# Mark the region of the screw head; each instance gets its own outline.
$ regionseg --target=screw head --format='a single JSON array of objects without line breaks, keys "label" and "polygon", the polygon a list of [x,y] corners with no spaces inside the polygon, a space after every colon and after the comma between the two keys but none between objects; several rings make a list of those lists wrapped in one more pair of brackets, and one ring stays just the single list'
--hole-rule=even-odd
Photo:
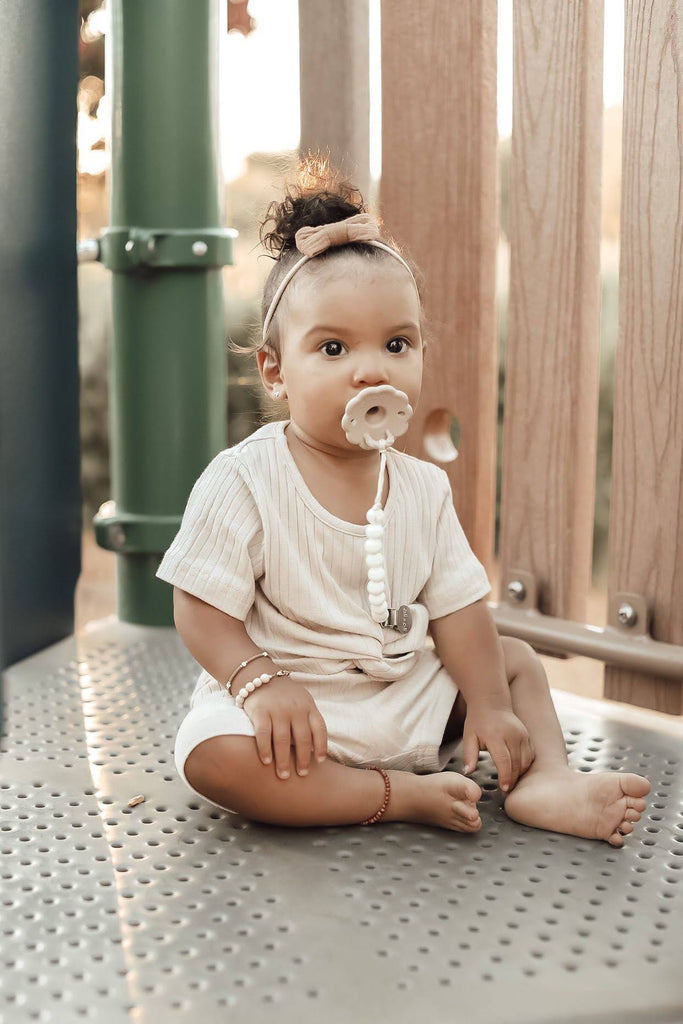
[{"label": "screw head", "polygon": [[126,542],[126,536],[125,531],[121,525],[116,524],[109,528],[109,537],[112,544],[116,549],[120,549],[124,547]]},{"label": "screw head", "polygon": [[633,606],[627,603],[623,603],[619,608],[617,612],[617,618],[621,624],[630,627],[635,625],[638,619],[637,613]]},{"label": "screw head", "polygon": [[208,248],[206,242],[202,241],[195,241],[192,246],[192,254],[198,257],[206,255]]},{"label": "screw head", "polygon": [[527,592],[524,583],[518,580],[513,580],[508,585],[507,590],[510,597],[514,600],[520,602],[524,600]]},{"label": "screw head", "polygon": [[99,507],[98,514],[100,517],[113,518],[116,514],[116,505],[114,500],[107,500]]},{"label": "screw head", "polygon": [[124,248],[126,252],[130,252],[133,250],[134,246],[134,241],[130,239],[125,243],[125,244]]}]

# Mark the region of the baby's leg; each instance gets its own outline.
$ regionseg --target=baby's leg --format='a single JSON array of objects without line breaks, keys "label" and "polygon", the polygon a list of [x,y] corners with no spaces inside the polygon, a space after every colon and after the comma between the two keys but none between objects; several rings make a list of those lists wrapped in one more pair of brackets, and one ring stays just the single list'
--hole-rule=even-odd
[{"label": "baby's leg", "polygon": [[610,772],[581,773],[569,768],[563,734],[555,711],[543,665],[533,649],[524,642],[510,638],[502,638],[513,710],[527,728],[536,754],[535,760],[505,800],[504,806],[508,815],[518,822],[557,832],[605,840],[614,846],[624,846],[622,835],[630,833],[646,806],[645,796],[651,788],[647,779],[632,773]]},{"label": "baby's leg", "polygon": [[[356,824],[371,817],[381,806],[384,798],[384,781],[379,772],[346,766],[329,759],[321,763],[312,760],[308,775],[302,777],[296,774],[293,752],[290,758],[290,777],[284,780],[277,777],[273,764],[263,765],[252,737],[220,735],[204,741],[195,747],[186,760],[184,770],[190,784],[198,792],[221,806],[261,822],[290,826],[326,826]],[[391,784],[391,795],[383,821],[400,820],[434,825],[461,832],[475,832],[482,826],[476,804],[482,790],[474,781],[452,772],[421,776],[409,772],[392,770],[388,772]]]}]

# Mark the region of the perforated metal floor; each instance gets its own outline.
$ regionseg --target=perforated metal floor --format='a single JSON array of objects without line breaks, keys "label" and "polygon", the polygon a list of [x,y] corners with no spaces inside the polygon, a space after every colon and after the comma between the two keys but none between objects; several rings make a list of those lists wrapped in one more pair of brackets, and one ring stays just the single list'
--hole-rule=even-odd
[{"label": "perforated metal floor", "polygon": [[[484,790],[481,832],[472,837],[408,824],[300,830],[258,826],[194,797],[175,773],[173,741],[198,669],[173,629],[136,628],[111,619],[11,668],[5,676],[5,734],[0,741],[0,883],[2,900],[0,1022],[168,1020],[318,1022],[501,1022],[682,1021],[683,1017],[683,743],[673,735],[612,721],[602,706],[554,693],[573,765],[582,770],[639,770],[653,782],[648,809],[623,849],[520,826],[505,817],[489,756],[483,754],[475,777]],[[147,799],[131,809],[127,802],[139,793]]]}]

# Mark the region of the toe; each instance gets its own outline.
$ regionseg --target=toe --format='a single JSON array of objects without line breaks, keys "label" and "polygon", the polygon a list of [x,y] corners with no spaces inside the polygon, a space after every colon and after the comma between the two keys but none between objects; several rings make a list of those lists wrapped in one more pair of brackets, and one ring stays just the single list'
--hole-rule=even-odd
[{"label": "toe", "polygon": [[636,774],[628,773],[621,779],[622,789],[625,795],[634,798],[642,798],[650,792],[651,788],[650,782],[645,778]]},{"label": "toe", "polygon": [[647,805],[646,801],[643,799],[631,797],[627,797],[626,806],[637,811],[641,812],[645,810]]},{"label": "toe", "polygon": [[475,822],[464,819],[459,816],[455,816],[454,819],[455,827],[462,831],[469,832],[473,832],[478,831],[481,827],[481,822],[479,821]]},{"label": "toe", "polygon": [[478,801],[482,795],[482,791],[478,784],[471,779],[466,779],[465,794],[466,798],[474,802]]},{"label": "toe", "polygon": [[481,820],[478,819],[474,820],[464,818],[459,815],[455,815],[454,820],[459,828],[464,831],[478,831],[482,826]]},{"label": "toe", "polygon": [[479,823],[472,819],[464,816],[454,805],[452,809],[452,821],[453,827],[460,831],[467,832],[475,831],[479,827]]},{"label": "toe", "polygon": [[624,814],[624,820],[630,822],[638,822],[641,818],[641,813],[632,808],[627,808]]},{"label": "toe", "polygon": [[634,827],[629,821],[623,820],[619,826],[619,830],[622,835],[633,833]]},{"label": "toe", "polygon": [[622,847],[624,844],[624,839],[618,832],[614,832],[608,839],[608,843],[616,847]]},{"label": "toe", "polygon": [[479,819],[479,812],[472,804],[466,801],[461,801],[459,800],[454,802],[452,806],[455,813],[466,820],[475,821]]}]

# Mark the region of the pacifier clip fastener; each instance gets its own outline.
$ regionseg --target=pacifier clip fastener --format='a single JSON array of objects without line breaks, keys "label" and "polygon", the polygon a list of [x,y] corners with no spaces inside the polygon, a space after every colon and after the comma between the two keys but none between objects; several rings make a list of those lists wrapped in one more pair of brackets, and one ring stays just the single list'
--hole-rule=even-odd
[{"label": "pacifier clip fastener", "polygon": [[412,614],[409,606],[403,605],[398,608],[390,608],[387,619],[380,624],[384,627],[392,628],[403,634],[408,633],[412,626]]}]

